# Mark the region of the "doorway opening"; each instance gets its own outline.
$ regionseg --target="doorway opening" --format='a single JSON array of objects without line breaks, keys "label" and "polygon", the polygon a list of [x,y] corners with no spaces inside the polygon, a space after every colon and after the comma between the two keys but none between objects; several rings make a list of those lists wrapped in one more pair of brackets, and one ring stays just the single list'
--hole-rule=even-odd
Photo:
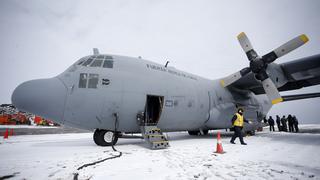
[{"label": "doorway opening", "polygon": [[160,118],[163,106],[163,101],[164,97],[162,96],[147,95],[145,110],[145,124],[148,125],[156,125],[158,122]]}]

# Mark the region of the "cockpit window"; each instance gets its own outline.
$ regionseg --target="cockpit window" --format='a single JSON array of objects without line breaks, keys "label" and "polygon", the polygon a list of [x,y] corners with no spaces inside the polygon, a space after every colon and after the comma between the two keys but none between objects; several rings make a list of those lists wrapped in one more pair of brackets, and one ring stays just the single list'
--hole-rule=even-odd
[{"label": "cockpit window", "polygon": [[84,61],[85,60],[80,60],[78,64],[76,65],[81,65]]},{"label": "cockpit window", "polygon": [[91,67],[101,67],[103,60],[97,59],[96,60],[95,59],[91,65]]},{"label": "cockpit window", "polygon": [[97,74],[89,74],[89,79],[88,88],[97,88],[99,77],[99,75]]},{"label": "cockpit window", "polygon": [[88,77],[86,76],[89,76],[85,73],[80,73],[79,86],[79,88],[86,88],[87,81]]},{"label": "cockpit window", "polygon": [[96,55],[94,56],[89,57],[91,58],[85,59],[83,60],[78,63],[78,65],[94,67],[100,67],[102,66],[104,68],[113,68],[113,58],[112,56],[102,55]]},{"label": "cockpit window", "polygon": [[113,68],[113,60],[112,59],[108,59],[104,61],[103,68]]},{"label": "cockpit window", "polygon": [[83,57],[78,61],[77,65],[80,65],[85,62],[88,58],[88,56],[84,57]]},{"label": "cockpit window", "polygon": [[94,74],[80,73],[79,84],[79,88],[92,88],[96,89],[98,85],[99,80],[99,76],[98,74]]},{"label": "cockpit window", "polygon": [[88,66],[93,60],[93,58],[91,56],[87,61],[82,64],[84,66]]}]

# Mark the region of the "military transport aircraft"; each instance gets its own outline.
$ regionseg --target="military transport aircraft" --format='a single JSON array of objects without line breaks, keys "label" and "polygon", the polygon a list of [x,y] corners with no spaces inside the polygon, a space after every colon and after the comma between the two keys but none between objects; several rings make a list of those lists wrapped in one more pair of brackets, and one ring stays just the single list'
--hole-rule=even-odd
[{"label": "military transport aircraft", "polygon": [[255,52],[245,33],[239,33],[238,39],[250,62],[249,66],[227,77],[215,80],[211,80],[178,70],[172,67],[137,58],[99,53],[98,49],[94,48],[94,54],[82,58],[61,74],[53,78],[32,80],[20,84],[14,91],[12,95],[12,103],[20,110],[30,112],[66,125],[83,129],[94,130],[93,139],[97,145],[106,146],[116,144],[118,137],[128,137],[130,133],[141,133],[150,143],[152,148],[167,147],[168,143],[160,130],[165,131],[188,131],[190,135],[207,134],[208,130],[231,128],[231,118],[237,107],[243,107],[245,111],[245,117],[251,120],[254,124],[258,124],[274,104],[281,102],[308,98],[319,97],[320,93],[304,94],[285,96],[280,96],[279,91],[287,91],[320,84],[320,54],[281,64],[272,63],[278,58],[306,43],[308,39],[306,35],[301,35],[293,39],[264,56],[260,56]]}]

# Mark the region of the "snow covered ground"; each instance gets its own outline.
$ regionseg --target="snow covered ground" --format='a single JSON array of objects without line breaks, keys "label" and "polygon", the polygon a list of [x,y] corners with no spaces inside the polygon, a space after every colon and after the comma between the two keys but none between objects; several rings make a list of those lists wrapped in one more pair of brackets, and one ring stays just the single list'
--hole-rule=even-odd
[{"label": "snow covered ground", "polygon": [[320,125],[305,125],[300,128],[306,133],[293,133],[277,132],[271,133],[265,130],[256,134],[257,136],[245,137],[248,146],[241,146],[237,138],[235,145],[228,143],[233,133],[222,131],[222,141],[225,154],[215,154],[216,144],[216,131],[212,131],[208,136],[190,136],[185,132],[167,133],[171,147],[163,150],[150,150],[144,147],[143,139],[119,139],[116,148],[123,153],[122,157],[104,161],[96,165],[77,170],[81,165],[119,154],[113,151],[111,147],[97,147],[92,140],[92,133],[87,133],[13,136],[6,140],[0,139],[0,177],[12,175],[12,179],[73,179],[75,172],[79,174],[77,179],[320,179]]}]

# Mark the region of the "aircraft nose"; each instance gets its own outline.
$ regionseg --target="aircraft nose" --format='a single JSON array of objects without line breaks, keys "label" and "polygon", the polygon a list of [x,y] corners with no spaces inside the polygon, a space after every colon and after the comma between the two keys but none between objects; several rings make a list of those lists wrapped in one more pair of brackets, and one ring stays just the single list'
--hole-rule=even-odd
[{"label": "aircraft nose", "polygon": [[59,123],[63,123],[63,118],[65,102],[67,93],[67,89],[65,85],[57,78],[52,78],[48,79],[40,79],[28,81],[21,84],[15,89],[13,93],[11,98],[12,102],[20,111],[24,111],[29,112],[54,121]]}]

